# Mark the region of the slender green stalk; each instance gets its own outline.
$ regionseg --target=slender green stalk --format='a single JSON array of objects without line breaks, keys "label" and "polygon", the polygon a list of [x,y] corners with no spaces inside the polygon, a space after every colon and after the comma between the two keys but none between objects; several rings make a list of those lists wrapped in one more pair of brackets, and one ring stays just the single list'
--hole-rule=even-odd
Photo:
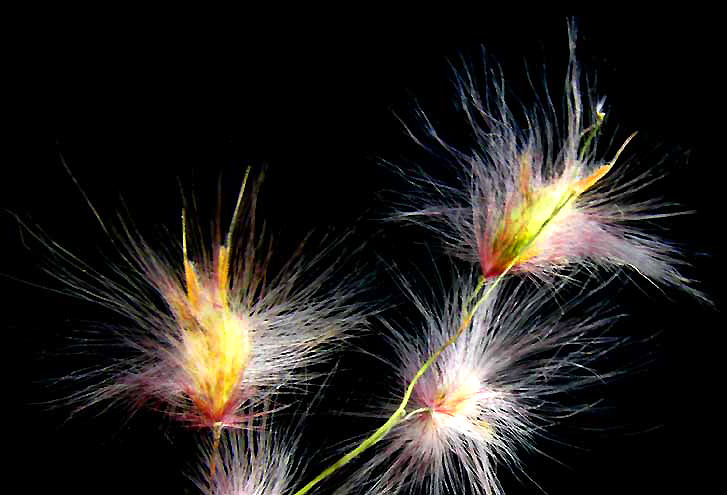
[{"label": "slender green stalk", "polygon": [[480,293],[486,282],[486,278],[483,276],[484,277],[480,277],[478,284],[470,297],[468,298],[467,302],[468,306],[477,296]]},{"label": "slender green stalk", "polygon": [[586,155],[590,152],[590,148],[593,140],[599,133],[605,119],[606,115],[602,113],[597,113],[597,122],[584,131],[584,134],[588,133],[581,149],[579,156],[579,160],[583,161]]},{"label": "slender green stalk", "polygon": [[219,448],[222,431],[224,427],[223,423],[219,422],[214,424],[212,434],[213,432],[213,441],[210,466],[210,483],[213,483],[216,472],[216,467],[219,460]]},{"label": "slender green stalk", "polygon": [[433,408],[426,407],[422,407],[424,408],[419,408],[409,412],[406,415],[402,420],[402,421],[406,421],[412,417],[418,414],[420,414],[426,412],[431,412]]}]

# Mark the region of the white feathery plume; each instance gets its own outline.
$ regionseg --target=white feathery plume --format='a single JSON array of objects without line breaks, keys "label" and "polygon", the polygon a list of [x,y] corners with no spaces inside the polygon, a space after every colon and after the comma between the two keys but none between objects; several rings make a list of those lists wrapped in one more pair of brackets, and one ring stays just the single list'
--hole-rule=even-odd
[{"label": "white feathery plume", "polygon": [[297,434],[274,426],[263,418],[258,426],[251,421],[246,425],[246,429],[230,430],[224,433],[219,446],[209,443],[203,450],[203,462],[196,483],[204,495],[289,495],[295,486],[297,476],[303,468],[302,455]]},{"label": "white feathery plume", "polygon": [[454,187],[441,184],[427,174],[417,176],[407,171],[406,179],[420,187],[396,216],[431,228],[455,256],[479,264],[484,278],[492,278],[507,270],[546,279],[567,267],[584,266],[594,273],[600,268],[613,269],[629,267],[652,282],[680,288],[700,298],[705,298],[678,269],[686,264],[676,245],[655,236],[650,222],[656,219],[686,213],[653,194],[647,200],[640,196],[661,176],[653,168],[636,176],[630,176],[627,163],[619,158],[634,135],[627,138],[613,154],[603,158],[598,145],[606,123],[605,101],[582,89],[582,74],[575,55],[576,31],[572,23],[569,32],[569,62],[565,80],[564,116],[559,114],[549,95],[532,108],[513,108],[509,102],[503,78],[496,70],[488,72],[487,86],[481,89],[471,71],[466,69],[457,74],[459,105],[471,130],[473,145],[465,149],[449,144],[421,111],[425,140],[409,129],[411,136],[440,160],[453,166],[460,176],[460,184]]},{"label": "white feathery plume", "polygon": [[[583,302],[583,293],[572,303],[560,306],[553,300],[558,291],[555,287],[527,288],[523,281],[516,288],[497,287],[480,306],[467,330],[443,352],[416,384],[404,417],[376,447],[376,452],[349,480],[338,493],[362,492],[379,494],[408,493],[424,494],[461,493],[465,485],[467,493],[500,494],[501,488],[496,474],[504,467],[521,471],[520,454],[524,451],[538,451],[535,442],[538,437],[547,436],[548,425],[583,408],[561,402],[568,393],[606,377],[589,368],[591,364],[619,343],[619,339],[604,336],[604,332],[616,316],[602,317],[597,306],[577,316],[568,316],[572,309]],[[386,408],[398,406],[400,397],[424,362],[433,355],[457,332],[476,294],[475,277],[455,279],[451,297],[435,308],[412,296],[426,323],[420,332],[394,333],[390,343],[397,356],[396,398]]]},{"label": "white feathery plume", "polygon": [[[69,398],[79,410],[97,402],[119,401],[135,409],[147,403],[192,426],[214,428],[218,436],[222,427],[238,426],[247,422],[248,412],[265,403],[282,391],[295,391],[316,376],[316,365],[329,359],[346,338],[366,325],[361,305],[352,301],[354,295],[360,293],[362,278],[356,269],[347,274],[341,272],[342,259],[331,254],[341,243],[325,239],[319,245],[302,241],[299,247],[276,272],[270,272],[272,245],[256,222],[256,199],[261,179],[255,181],[251,191],[246,191],[246,174],[229,228],[224,236],[218,218],[212,249],[203,247],[202,236],[191,238],[198,252],[188,249],[187,232],[202,232],[198,225],[190,226],[183,210],[180,239],[171,239],[168,246],[152,247],[124,221],[120,233],[110,233],[95,211],[102,227],[120,248],[121,262],[103,273],[37,231],[27,229],[48,247],[50,273],[66,285],[70,294],[108,308],[128,321],[128,325],[103,327],[102,342],[118,342],[132,354],[95,370],[80,371],[67,378],[91,383],[88,387]],[[303,253],[303,245],[315,254]]]}]

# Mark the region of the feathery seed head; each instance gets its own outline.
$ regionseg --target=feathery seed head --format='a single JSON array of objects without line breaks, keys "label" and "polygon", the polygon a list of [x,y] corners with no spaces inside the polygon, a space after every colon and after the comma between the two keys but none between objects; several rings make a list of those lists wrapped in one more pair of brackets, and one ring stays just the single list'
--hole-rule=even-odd
[{"label": "feathery seed head", "polygon": [[[588,367],[619,341],[600,335],[611,319],[598,316],[598,311],[591,307],[581,319],[565,317],[583,300],[579,300],[553,311],[552,296],[557,287],[528,288],[523,282],[515,287],[497,287],[480,307],[466,331],[443,352],[416,384],[404,417],[380,443],[379,449],[340,492],[362,489],[369,493],[422,493],[431,495],[451,492],[465,485],[472,487],[472,493],[499,494],[501,490],[496,473],[501,466],[517,469],[520,465],[519,456],[523,450],[534,449],[534,441],[555,418],[574,413],[576,406],[561,401],[568,392],[603,378]],[[399,388],[394,392],[399,396],[426,360],[436,352],[459,328],[475,296],[475,278],[464,277],[453,281],[454,292],[442,307],[431,307],[418,300],[426,322],[426,330],[416,336],[394,333],[392,344],[398,355]]]},{"label": "feathery seed head", "polygon": [[625,164],[617,160],[633,136],[625,140],[616,152],[605,158],[599,158],[598,142],[607,122],[603,97],[599,100],[581,90],[581,72],[575,56],[575,29],[570,27],[570,57],[565,86],[565,115],[558,115],[549,96],[531,109],[522,108],[524,119],[518,117],[507,101],[504,81],[489,76],[485,90],[482,94],[468,69],[457,75],[459,101],[474,140],[471,150],[463,150],[448,144],[424,115],[425,130],[432,145],[409,132],[418,143],[456,165],[462,184],[453,187],[440,184],[425,174],[414,180],[423,187],[411,196],[411,205],[398,216],[427,226],[440,236],[453,254],[471,262],[478,262],[485,278],[495,277],[509,268],[515,273],[546,277],[568,266],[619,268],[630,267],[652,281],[679,287],[702,298],[677,268],[684,263],[675,247],[644,231],[646,221],[683,213],[666,209],[668,205],[656,199],[637,200],[634,194],[656,181],[651,171],[636,177],[627,177]]},{"label": "feathery seed head", "polygon": [[[244,429],[225,432],[219,446],[207,444],[203,450],[203,462],[196,483],[204,495],[284,495],[292,493],[296,480],[296,476],[304,465],[298,443],[297,434],[271,426],[264,421],[259,425],[253,425],[251,420]],[[210,467],[213,463],[218,466],[210,476]]]},{"label": "feathery seed head", "polygon": [[240,401],[245,398],[240,388],[250,357],[252,344],[250,338],[253,323],[249,315],[230,307],[229,246],[216,246],[213,259],[217,260],[215,271],[203,266],[200,272],[188,258],[184,245],[184,271],[186,283],[186,294],[181,295],[178,288],[162,291],[179,326],[180,334],[181,367],[187,373],[187,387],[185,391],[201,415],[211,424],[230,422],[230,416],[241,405]]},{"label": "feathery seed head", "polygon": [[123,264],[112,267],[118,279],[102,274],[36,232],[36,237],[48,246],[55,262],[51,273],[70,288],[73,295],[106,306],[131,322],[127,328],[110,328],[135,355],[81,376],[85,379],[102,381],[71,397],[82,408],[105,399],[130,400],[134,409],[147,402],[161,406],[167,413],[194,426],[213,428],[245,424],[249,410],[258,415],[274,393],[294,392],[322,373],[315,366],[329,359],[336,346],[366,322],[359,306],[352,303],[352,296],[359,291],[361,277],[341,275],[341,258],[333,259],[332,249],[339,244],[329,242],[312,257],[296,252],[273,273],[268,273],[271,256],[270,243],[261,241],[254,216],[259,180],[249,195],[243,183],[231,223],[223,240],[219,226],[212,249],[189,254],[187,247],[187,218],[184,211],[182,245],[167,251],[183,254],[178,262],[151,247],[124,223],[121,239]]},{"label": "feathery seed head", "polygon": [[[558,240],[552,237],[575,210],[575,201],[583,193],[589,189],[611,169],[610,165],[602,165],[589,175],[582,177],[583,173],[577,169],[563,174],[560,178],[549,184],[533,184],[532,159],[528,156],[522,156],[519,180],[519,189],[506,199],[502,216],[499,221],[484,228],[478,243],[479,256],[484,276],[490,278],[501,274],[511,265],[517,270],[526,269],[526,264],[535,260],[546,261],[556,264],[568,262],[564,250],[552,249]],[[542,259],[548,257],[547,250],[554,251],[549,259]]]}]

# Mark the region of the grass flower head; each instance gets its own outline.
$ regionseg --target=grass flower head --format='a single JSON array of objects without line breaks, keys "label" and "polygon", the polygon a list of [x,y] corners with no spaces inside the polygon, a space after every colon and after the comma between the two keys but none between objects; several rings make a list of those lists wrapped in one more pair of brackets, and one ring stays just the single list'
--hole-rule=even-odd
[{"label": "grass flower head", "polygon": [[[422,493],[427,494],[456,493],[464,486],[472,487],[470,493],[501,494],[499,475],[503,466],[519,472],[521,452],[535,449],[536,438],[545,436],[549,424],[578,410],[578,406],[562,400],[570,392],[605,377],[590,369],[592,363],[620,342],[601,335],[613,318],[603,318],[594,310],[579,318],[566,318],[561,311],[552,311],[554,287],[529,289],[522,282],[514,289],[496,288],[480,307],[467,330],[443,352],[416,384],[405,416],[380,443],[377,452],[352,478],[344,490],[362,489],[367,493]],[[475,278],[456,280],[452,296],[442,308],[429,308],[424,302],[417,302],[426,321],[426,328],[416,336],[394,333],[392,344],[398,356],[399,389],[394,393],[401,394],[425,361],[442,347],[458,329],[474,296]]]},{"label": "grass flower head", "polygon": [[185,211],[182,216],[182,242],[165,251],[153,249],[124,223],[123,233],[114,237],[121,240],[123,263],[114,267],[117,279],[101,273],[53,243],[37,236],[52,248],[53,264],[52,274],[70,287],[74,295],[106,306],[131,322],[127,327],[104,329],[134,354],[96,372],[75,375],[95,382],[72,398],[83,408],[98,401],[113,400],[129,403],[134,409],[148,402],[190,425],[213,428],[244,425],[248,412],[271,400],[270,396],[284,391],[293,392],[316,376],[316,365],[326,361],[351,331],[360,328],[365,319],[350,297],[359,290],[360,280],[351,285],[338,271],[340,264],[331,258],[330,243],[310,258],[297,251],[273,273],[269,273],[272,256],[271,242],[264,240],[255,221],[255,208],[259,180],[251,188],[243,183],[229,229],[224,233],[217,221],[211,250],[204,247],[200,230],[189,224]]},{"label": "grass flower head", "polygon": [[[575,28],[570,29],[570,56],[565,83],[564,117],[559,115],[550,97],[532,109],[511,107],[506,98],[504,81],[498,79],[495,71],[488,75],[489,88],[482,94],[469,70],[457,75],[460,105],[475,142],[471,150],[462,150],[447,143],[425,116],[423,121],[439,157],[455,164],[461,177],[461,186],[453,187],[437,184],[433,195],[422,201],[435,182],[431,177],[422,177],[424,184],[412,202],[413,208],[401,214],[414,222],[433,220],[430,225],[456,256],[479,264],[484,278],[493,278],[506,271],[544,277],[570,266],[607,267],[629,267],[652,281],[680,287],[699,296],[677,268],[683,264],[677,248],[646,231],[646,221],[682,213],[667,210],[667,205],[657,198],[639,199],[637,193],[654,182],[655,177],[648,172],[628,179],[625,164],[618,159],[634,135],[626,139],[606,158],[599,158],[599,138],[607,122],[604,98],[596,98],[581,89],[582,75],[575,56]],[[428,149],[432,149],[411,132],[412,137]]]},{"label": "grass flower head", "polygon": [[[256,425],[251,422],[247,424],[245,430],[233,430],[225,432],[219,446],[209,444],[203,451],[203,462],[196,483],[204,495],[284,495],[291,494],[303,465],[302,456],[295,433],[287,437],[285,430],[275,428],[263,419]],[[210,466],[219,465],[210,476]]]}]

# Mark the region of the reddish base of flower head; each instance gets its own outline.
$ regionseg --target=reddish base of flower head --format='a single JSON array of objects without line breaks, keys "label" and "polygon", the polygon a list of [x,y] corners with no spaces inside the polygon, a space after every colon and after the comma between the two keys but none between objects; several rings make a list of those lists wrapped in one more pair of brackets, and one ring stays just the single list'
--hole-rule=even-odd
[{"label": "reddish base of flower head", "polygon": [[497,253],[486,251],[482,248],[488,244],[483,239],[479,252],[479,258],[484,278],[488,279],[496,277],[504,273],[507,268],[507,263],[503,262],[502,257]]},{"label": "reddish base of flower head", "polygon": [[186,394],[194,404],[194,410],[187,413],[183,416],[183,420],[193,427],[206,428],[212,428],[218,425],[222,425],[228,427],[236,427],[247,422],[251,416],[240,413],[242,406],[253,394],[251,390],[242,389],[230,397],[222,409],[216,408],[207,398],[201,397],[196,397],[188,390]]},{"label": "reddish base of flower head", "polygon": [[505,271],[506,267],[498,264],[486,263],[483,259],[482,263],[483,273],[484,278],[488,279],[496,277],[500,275]]}]

